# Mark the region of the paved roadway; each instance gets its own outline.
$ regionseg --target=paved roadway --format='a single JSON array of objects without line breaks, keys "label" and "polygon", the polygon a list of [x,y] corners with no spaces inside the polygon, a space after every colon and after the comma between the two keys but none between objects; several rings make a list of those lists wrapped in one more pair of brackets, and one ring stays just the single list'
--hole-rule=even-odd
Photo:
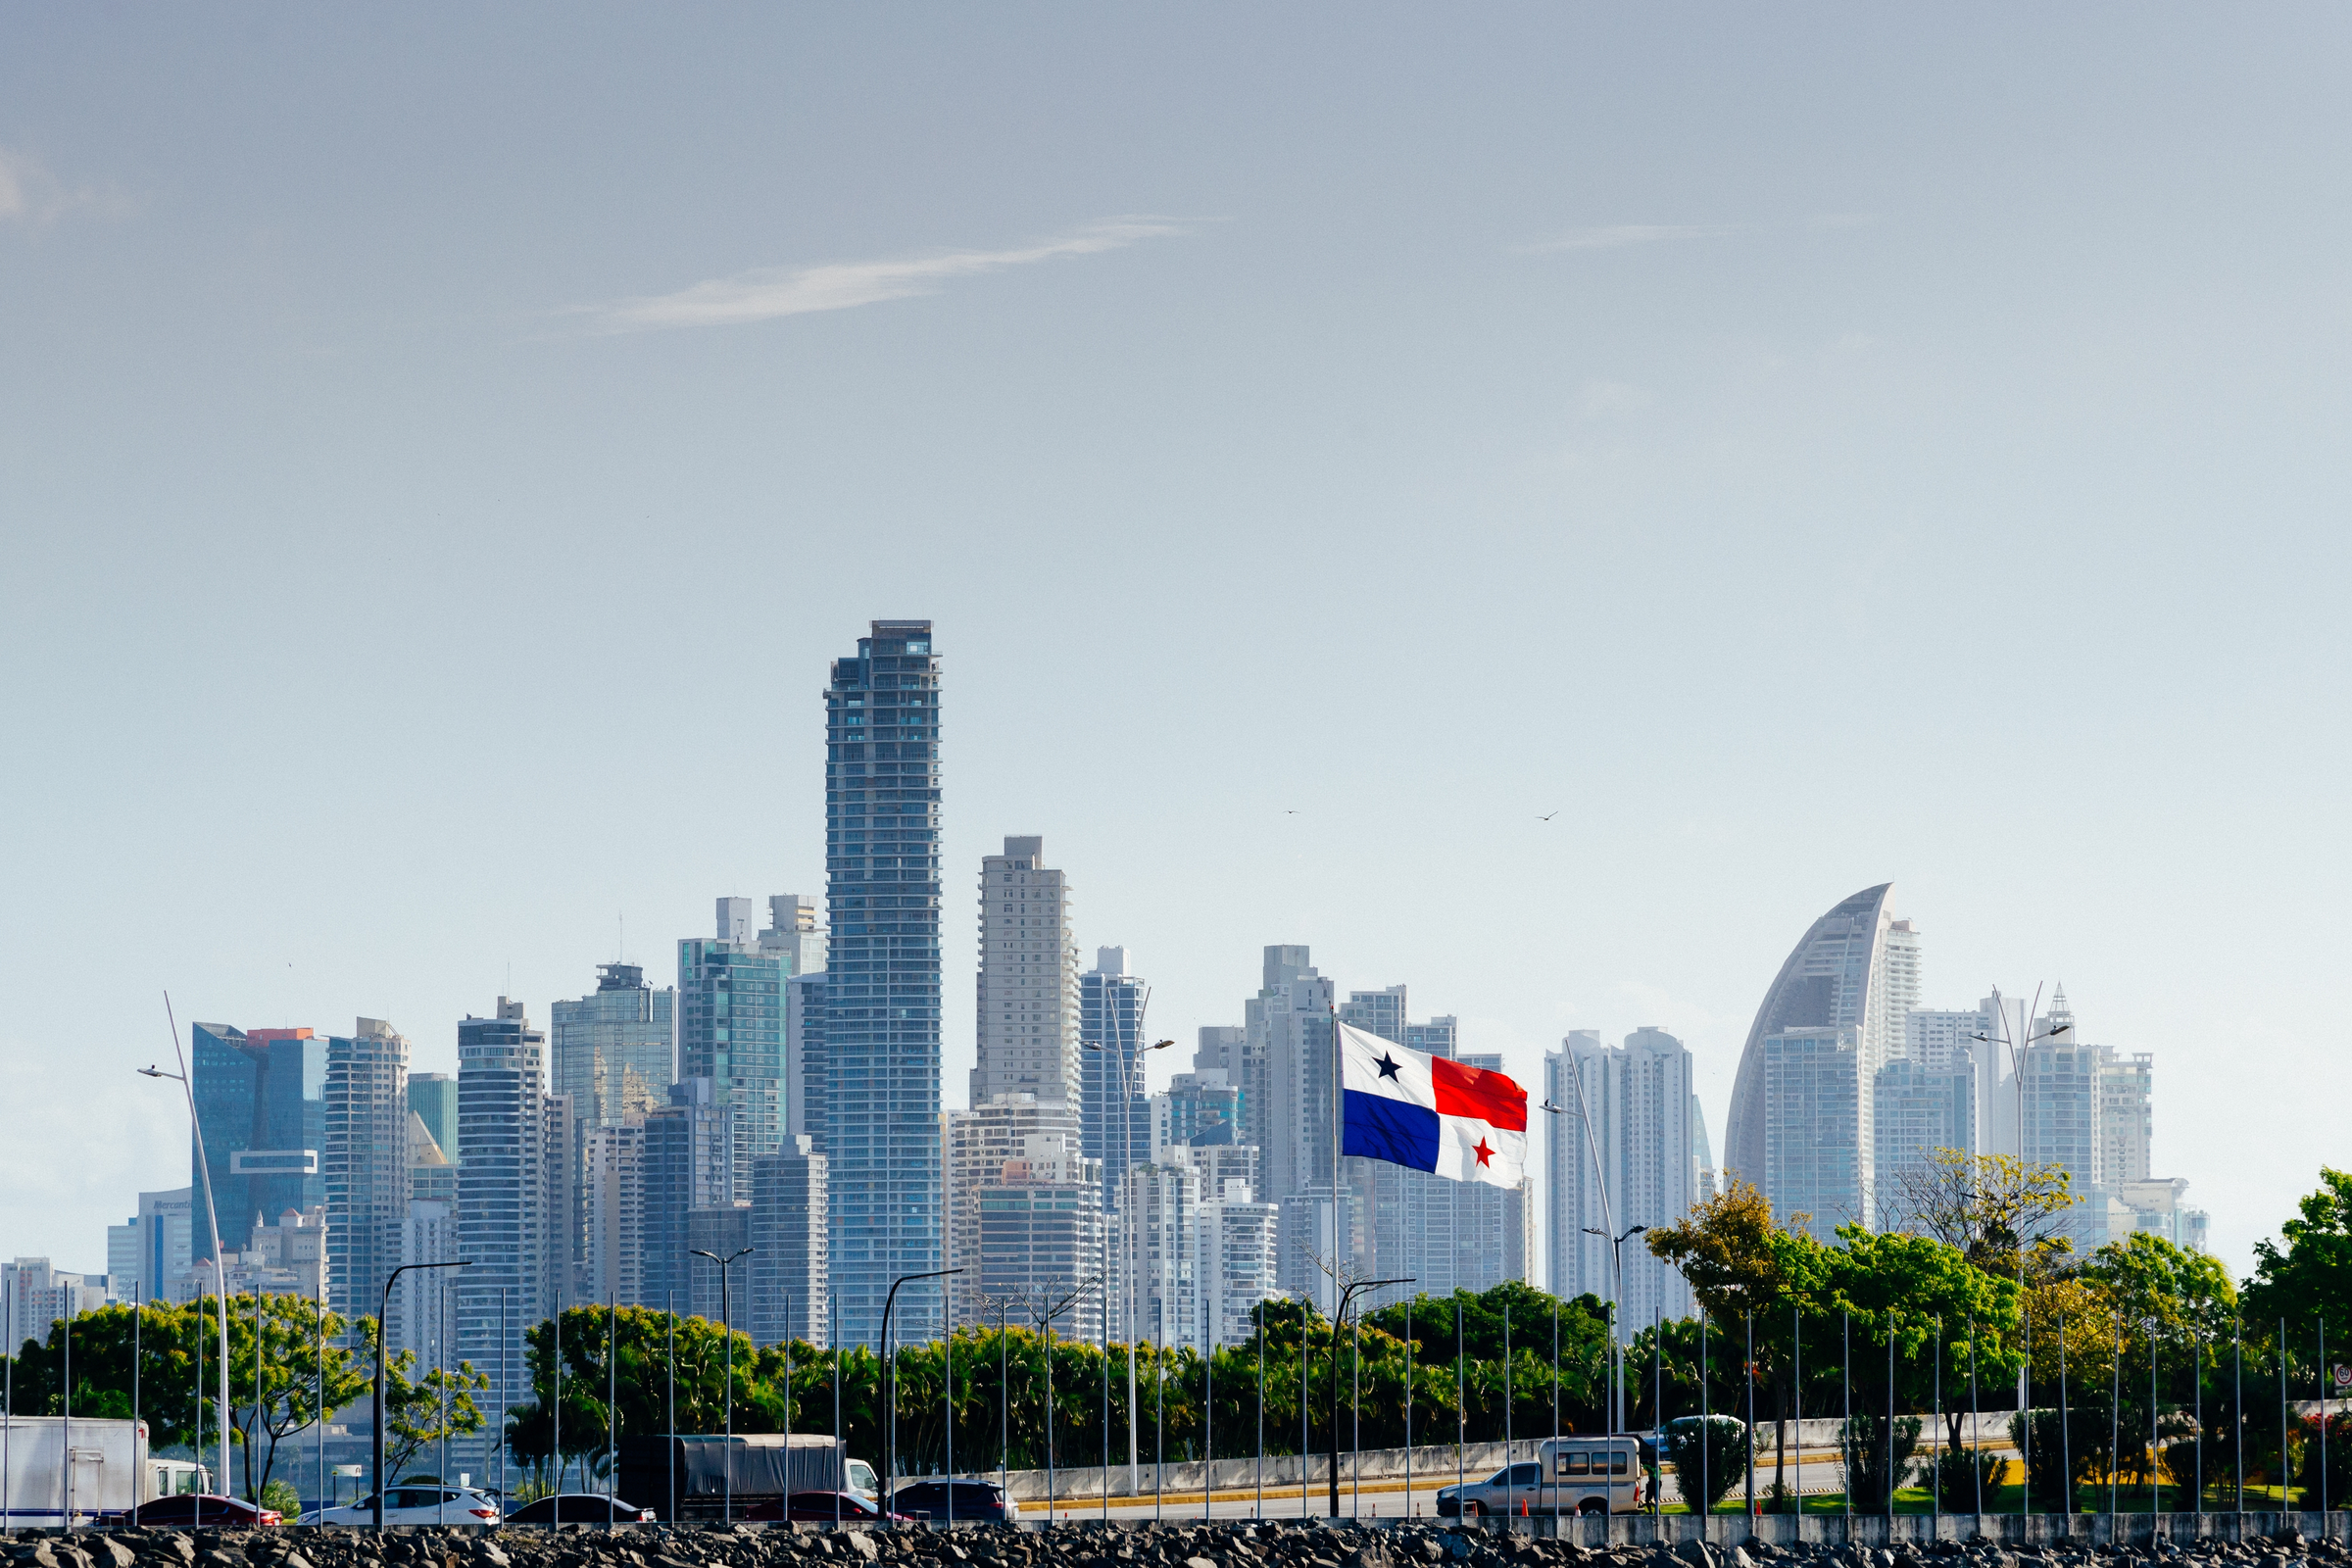
[{"label": "paved roadway", "polygon": [[[1393,1518],[1406,1512],[1422,1518],[1435,1518],[1437,1491],[1456,1483],[1451,1470],[1433,1475],[1415,1474],[1409,1498],[1402,1478],[1364,1481],[1359,1497],[1343,1470],[1340,1492],[1341,1512],[1353,1518]],[[1111,1497],[1107,1517],[1116,1522],[1158,1517],[1174,1520],[1201,1518],[1202,1500],[1200,1493],[1171,1494],[1161,1499]],[[1808,1495],[1835,1494],[1842,1488],[1835,1447],[1803,1449],[1801,1492]],[[1213,1519],[1255,1518],[1260,1506],[1254,1490],[1219,1490],[1209,1512]],[[1302,1501],[1298,1488],[1268,1486],[1262,1508],[1266,1518],[1300,1518]],[[1052,1510],[1054,1519],[1075,1522],[1104,1517],[1102,1498],[1091,1496],[1059,1500]],[[1321,1517],[1329,1512],[1328,1484],[1317,1483],[1302,1503],[1308,1516]],[[1048,1512],[1043,1498],[1023,1501],[1023,1518],[1042,1521]],[[1667,1501],[1680,1500],[1671,1471],[1664,1482]],[[1768,1485],[1769,1466],[1758,1466],[1758,1491]],[[2014,1454],[2007,1445],[1987,1444],[1984,1451]],[[1484,1480],[1484,1475],[1473,1472],[1465,1479]],[[1791,1449],[1792,1466],[1798,1455]]]}]

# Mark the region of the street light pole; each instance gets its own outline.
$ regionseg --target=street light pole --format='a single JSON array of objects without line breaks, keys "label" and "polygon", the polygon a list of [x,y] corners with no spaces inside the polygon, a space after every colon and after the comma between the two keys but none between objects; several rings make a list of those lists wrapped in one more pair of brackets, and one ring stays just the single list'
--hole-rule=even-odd
[{"label": "street light pole", "polygon": [[[182,1084],[188,1108],[200,1181],[204,1191],[213,1258],[217,1275],[222,1274],[223,1267],[217,1212],[198,1112],[193,1099],[192,1078],[178,1033],[168,992],[164,993],[178,1073],[167,1073],[153,1065],[137,1070],[147,1077],[174,1079]],[[220,1486],[227,1486],[229,1459],[229,1398],[227,1308],[223,1274],[221,1286],[222,1304],[220,1327]]]},{"label": "street light pole", "polygon": [[747,1247],[723,1258],[713,1252],[702,1250],[690,1250],[691,1253],[709,1258],[722,1269],[722,1322],[724,1380],[725,1444],[722,1449],[725,1465],[723,1514],[728,1527],[732,1525],[731,1507],[733,1459],[731,1419],[732,1380],[731,1263],[756,1250]]},{"label": "street light pole", "polygon": [[[894,1280],[887,1295],[880,1332],[883,1358],[884,1403],[883,1421],[886,1446],[886,1476],[882,1510],[886,1518],[893,1510],[896,1487],[896,1411],[895,1369],[890,1341],[891,1318],[898,1290],[906,1283],[948,1276],[965,1271],[957,1267],[902,1276]],[[954,1478],[949,1477],[950,1492]]]},{"label": "street light pole", "polygon": [[[1122,1159],[1127,1161],[1114,1176],[1114,1189],[1120,1196],[1120,1229],[1122,1248],[1133,1220],[1127,1209],[1124,1188],[1127,1171],[1133,1167],[1134,1136],[1132,1117],[1137,1092],[1146,1080],[1143,1069],[1145,1052],[1172,1048],[1174,1040],[1162,1040],[1137,1050],[1131,1061],[1122,1066]],[[1137,1379],[1135,1345],[1140,1269],[1129,1267],[1121,1270],[1125,1278],[1123,1330],[1127,1347],[1130,1495],[1140,1491]],[[1140,1040],[1152,994],[1146,987],[1136,1025]],[[1086,1049],[1103,1053],[1109,1050],[1102,1041],[1085,1042]],[[1105,1250],[1109,1246],[1109,1228],[1106,1224]],[[1105,1322],[1110,1316],[1105,1301]]]},{"label": "street light pole", "polygon": [[1636,1225],[1614,1236],[1597,1228],[1584,1227],[1584,1233],[1599,1236],[1610,1245],[1612,1261],[1612,1298],[1609,1304],[1610,1318],[1610,1339],[1609,1353],[1613,1370],[1612,1385],[1604,1404],[1604,1415],[1610,1436],[1624,1429],[1622,1401],[1622,1374],[1616,1363],[1618,1352],[1617,1320],[1622,1289],[1622,1245],[1625,1240],[1646,1231],[1647,1226]]},{"label": "street light pole", "polygon": [[[2018,1157],[2022,1166],[2026,1157],[2026,1116],[2022,1050],[2072,1031],[2071,1022],[2036,1033],[2030,1033],[2022,1046],[2017,1043],[2009,1027],[2007,1005],[1995,990],[2001,1032],[1998,1042],[1982,1030],[1973,1032],[1973,1040],[2006,1046],[2012,1060],[2018,1106]],[[2030,1410],[2030,1355],[2019,1371],[2018,1409],[2022,1412]],[[2025,1310],[2025,1238],[2019,1237],[2017,1269],[2022,1321]],[[2037,1011],[2041,988],[2037,985],[2032,1010]],[[2022,1430],[2030,1443],[2030,1413]]]},{"label": "street light pole", "polygon": [[388,1308],[389,1298],[395,1282],[405,1271],[471,1267],[471,1260],[405,1264],[397,1267],[386,1278],[377,1319],[371,1412],[372,1471],[372,1527],[382,1531],[385,1490],[384,1467],[384,1389]]},{"label": "street light pole", "polygon": [[1348,1282],[1343,1289],[1333,1324],[1331,1365],[1332,1373],[1328,1502],[1331,1518],[1339,1518],[1339,1371],[1338,1364],[1342,1334],[1351,1300],[1360,1292],[1384,1287],[1417,1283],[1414,1277]]}]

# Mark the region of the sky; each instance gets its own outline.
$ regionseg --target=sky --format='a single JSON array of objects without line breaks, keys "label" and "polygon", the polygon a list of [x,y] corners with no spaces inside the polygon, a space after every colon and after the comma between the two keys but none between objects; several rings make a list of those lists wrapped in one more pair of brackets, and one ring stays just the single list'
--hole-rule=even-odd
[{"label": "sky", "polygon": [[454,1070],[456,1020],[513,994],[541,1021],[618,952],[664,977],[720,894],[822,893],[822,682],[873,618],[930,617],[943,659],[946,1098],[960,1104],[970,1058],[978,864],[1007,834],[1038,834],[1074,886],[1079,946],[1127,945],[1180,1070],[1200,1025],[1239,1023],[1266,944],[1301,942],[1344,988],[1396,985],[1528,1081],[1566,1029],[1665,1027],[1690,1043],[1716,1140],[1751,1014],[1789,948],[1829,906],[1882,880],[1922,932],[1930,1005],[2064,983],[2087,1041],[2155,1054],[2155,1167],[2187,1179],[2233,1272],[2342,1152],[2346,566],[2348,14],[2322,6],[414,6],[391,12],[232,4],[12,9],[0,22],[0,1251],[95,1271],[138,1192],[187,1183],[184,1106],[133,1068],[170,1056],[168,1014],[254,1028],[392,1019],[424,1070]]}]

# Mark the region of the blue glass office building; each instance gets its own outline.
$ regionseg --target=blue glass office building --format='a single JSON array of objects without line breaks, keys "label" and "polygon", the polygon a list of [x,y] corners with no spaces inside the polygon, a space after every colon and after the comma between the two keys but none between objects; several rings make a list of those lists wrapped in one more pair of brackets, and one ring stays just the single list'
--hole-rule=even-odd
[{"label": "blue glass office building", "polygon": [[[827,866],[831,944],[824,1002],[832,1268],[842,1344],[875,1344],[892,1280],[942,1268],[944,1207],[941,1128],[941,1039],[939,668],[928,621],[875,621],[854,657],[834,661],[826,700]],[[944,1323],[943,1296],[936,1281],[902,1290],[892,1332],[900,1344],[938,1336]]]},{"label": "blue glass office building", "polygon": [[[191,1025],[193,1089],[223,1249],[245,1251],[257,1217],[271,1225],[288,1208],[304,1211],[326,1200],[319,1160],[324,1142],[323,1100],[327,1042],[306,1029],[240,1030],[227,1025],[197,1023]],[[191,1182],[201,1236],[204,1187],[195,1149],[191,1147]]]}]

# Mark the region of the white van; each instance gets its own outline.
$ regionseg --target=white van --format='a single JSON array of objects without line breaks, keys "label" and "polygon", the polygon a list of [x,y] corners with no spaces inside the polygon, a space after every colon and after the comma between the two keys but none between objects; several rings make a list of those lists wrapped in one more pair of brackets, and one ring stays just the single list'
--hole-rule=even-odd
[{"label": "white van", "polygon": [[1484,1481],[1440,1490],[1436,1510],[1440,1516],[1479,1517],[1624,1513],[1639,1512],[1647,1501],[1642,1440],[1635,1436],[1567,1437],[1531,1444],[1536,1457],[1511,1463]]}]

